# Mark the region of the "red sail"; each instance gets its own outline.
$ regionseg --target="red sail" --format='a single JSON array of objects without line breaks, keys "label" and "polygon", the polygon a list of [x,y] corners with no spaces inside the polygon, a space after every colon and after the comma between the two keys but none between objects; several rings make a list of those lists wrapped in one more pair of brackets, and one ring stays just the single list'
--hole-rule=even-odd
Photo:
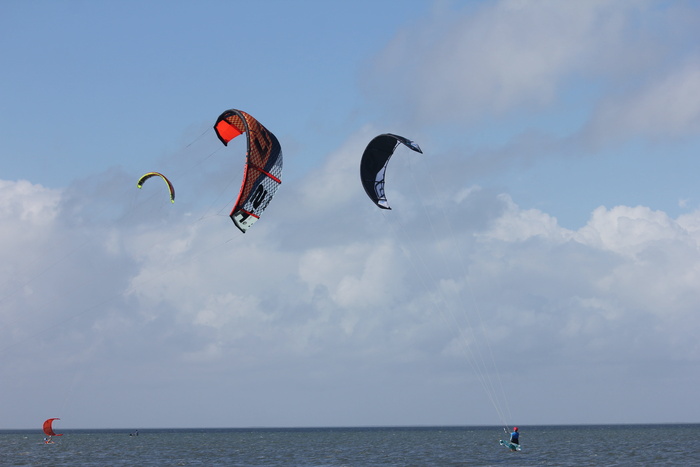
[{"label": "red sail", "polygon": [[45,421],[43,425],[43,430],[46,435],[51,436],[61,436],[64,434],[59,434],[55,433],[52,427],[52,424],[54,420],[60,420],[60,418],[50,418]]}]

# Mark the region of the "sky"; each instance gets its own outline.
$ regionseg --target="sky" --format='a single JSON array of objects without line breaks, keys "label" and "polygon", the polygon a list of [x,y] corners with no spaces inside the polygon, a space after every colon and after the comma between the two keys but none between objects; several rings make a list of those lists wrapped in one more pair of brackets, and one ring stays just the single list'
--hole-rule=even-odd
[{"label": "sky", "polygon": [[[34,429],[49,417],[61,417],[60,428],[303,427],[441,425],[512,425],[700,422],[697,388],[700,383],[700,187],[700,5],[691,1],[589,1],[301,0],[166,2],[8,0],[0,3],[0,394],[0,429]],[[241,187],[246,142],[240,137],[224,148],[211,129],[218,115],[231,107],[249,112],[278,137],[285,156],[281,187],[260,220],[243,235],[227,217]],[[359,183],[359,160],[369,140],[381,133],[396,133],[420,144],[423,155],[399,145],[386,170],[386,194],[392,210],[377,209]],[[176,202],[170,204],[164,184],[154,178],[138,190],[137,178],[149,171],[164,172],[175,186]]]}]

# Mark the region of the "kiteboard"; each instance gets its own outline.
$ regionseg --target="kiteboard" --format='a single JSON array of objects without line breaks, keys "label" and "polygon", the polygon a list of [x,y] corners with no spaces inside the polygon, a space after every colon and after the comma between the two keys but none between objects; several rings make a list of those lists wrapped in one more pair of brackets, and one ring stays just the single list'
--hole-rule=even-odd
[{"label": "kiteboard", "polygon": [[518,444],[512,443],[508,441],[500,440],[500,444],[508,448],[512,451],[520,451],[521,449],[520,445]]}]

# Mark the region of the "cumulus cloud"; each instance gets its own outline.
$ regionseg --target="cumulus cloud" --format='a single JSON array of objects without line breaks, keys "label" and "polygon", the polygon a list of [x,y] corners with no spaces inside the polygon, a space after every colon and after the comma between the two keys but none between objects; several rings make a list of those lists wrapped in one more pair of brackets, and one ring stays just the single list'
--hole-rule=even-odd
[{"label": "cumulus cloud", "polygon": [[[84,224],[75,236],[102,239],[77,248],[54,264],[39,260],[24,281],[42,299],[33,306],[26,290],[14,296],[9,265],[19,268],[29,251],[50,249],[54,237],[62,235],[60,224],[42,221],[46,235],[28,245],[19,231],[10,234],[3,250],[5,264],[3,322],[4,353],[25,350],[38,336],[63,349],[93,349],[82,366],[96,365],[99,361],[141,354],[139,365],[147,372],[152,365],[223,365],[242,375],[262,365],[273,371],[292,364],[320,371],[319,379],[338,377],[333,362],[356,362],[370,381],[387,371],[423,371],[426,378],[441,377],[423,361],[454,373],[468,361],[483,365],[473,350],[491,348],[497,367],[483,370],[487,376],[507,367],[513,347],[525,362],[546,373],[548,368],[573,365],[590,370],[610,359],[630,365],[644,365],[648,358],[697,361],[700,351],[693,334],[699,324],[694,307],[698,301],[700,213],[687,214],[680,220],[642,206],[595,209],[587,225],[574,232],[563,228],[543,211],[521,208],[505,194],[484,205],[486,222],[477,226],[459,219],[475,208],[469,204],[484,193],[477,189],[466,189],[452,200],[448,216],[428,214],[427,222],[404,224],[401,208],[384,217],[358,192],[342,211],[324,210],[324,229],[295,242],[294,250],[284,250],[274,233],[287,231],[290,217],[269,215],[244,236],[221,236],[223,226],[172,218],[169,227],[145,222],[134,228]],[[55,207],[63,197],[24,182],[4,182],[5,202],[3,225],[22,222],[24,204],[39,212]],[[343,218],[366,219],[376,226],[347,235]],[[326,205],[331,189],[323,199],[308,197],[296,206],[305,213]],[[342,171],[343,158],[331,158],[328,164]],[[396,199],[412,199],[410,192],[394,192]],[[302,190],[318,173],[289,190]],[[429,196],[419,204],[434,206]],[[38,313],[17,319],[29,309]],[[108,229],[118,240],[103,237]],[[135,347],[124,355],[122,346]]]}]

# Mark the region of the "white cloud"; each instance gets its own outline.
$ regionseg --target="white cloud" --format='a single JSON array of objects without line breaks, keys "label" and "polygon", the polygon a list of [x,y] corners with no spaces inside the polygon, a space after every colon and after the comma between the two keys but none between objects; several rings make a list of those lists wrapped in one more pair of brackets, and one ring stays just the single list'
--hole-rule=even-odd
[{"label": "white cloud", "polygon": [[[0,219],[7,219],[16,222],[17,220],[25,222],[27,226],[41,227],[50,223],[55,218],[57,206],[60,200],[58,191],[45,188],[39,185],[35,185],[26,180],[14,181],[0,180]],[[16,226],[16,223],[3,223],[5,228]]]},{"label": "white cloud", "polygon": [[494,221],[490,230],[480,235],[481,238],[490,239],[495,239],[507,242],[514,242],[523,241],[536,236],[544,237],[555,242],[562,242],[571,238],[573,233],[558,226],[556,219],[540,211],[534,209],[526,210],[519,209],[508,195],[502,195],[498,197],[505,202],[506,210],[499,218]]},{"label": "white cloud", "polygon": [[[513,348],[518,350],[522,365],[545,373],[562,365],[586,366],[610,358],[631,365],[643,365],[650,359],[673,359],[682,347],[684,359],[694,361],[700,357],[694,335],[699,324],[694,307],[698,303],[700,212],[676,220],[645,207],[598,208],[587,225],[575,232],[559,227],[555,219],[541,211],[519,208],[507,195],[482,206],[501,206],[482,227],[473,225],[458,215],[477,197],[489,196],[481,190],[469,190],[451,208],[451,228],[433,228],[443,222],[440,212],[410,224],[357,205],[364,195],[348,201],[345,209],[324,212],[324,229],[295,241],[294,250],[286,250],[274,233],[287,232],[290,217],[269,215],[244,235],[228,236],[234,229],[224,218],[191,224],[189,214],[165,228],[159,223],[111,224],[110,229],[86,223],[74,234],[86,239],[109,231],[111,236],[77,249],[59,261],[51,275],[52,263],[38,263],[28,281],[43,305],[43,313],[17,320],[29,303],[24,295],[4,304],[2,333],[14,360],[19,358],[12,348],[26,350],[34,336],[48,328],[62,337],[59,343],[50,335],[46,341],[64,351],[92,348],[82,368],[140,353],[139,365],[147,373],[150,366],[227,365],[242,374],[261,367],[276,373],[288,365],[306,367],[322,382],[337,377],[339,361],[363,366],[366,381],[406,366],[435,379],[441,371],[465,373],[464,343],[485,350],[488,337],[498,367],[505,370]],[[19,203],[34,206],[61,198],[17,184],[14,191],[6,184],[6,223],[24,215]],[[59,225],[43,225],[48,234],[36,243],[10,251],[3,245],[6,264],[20,264],[29,249],[47,249]],[[341,219],[371,219],[379,227],[350,234]],[[311,197],[295,204],[300,211],[318,209],[318,199]],[[57,301],[44,294],[60,285]],[[157,387],[160,375],[141,376]],[[420,200],[427,207],[435,207],[430,197]],[[181,378],[165,369],[166,379]]]},{"label": "white cloud", "polygon": [[662,74],[642,87],[631,89],[618,96],[601,103],[584,132],[586,137],[598,143],[611,140],[615,142],[641,136],[655,140],[662,138],[675,138],[696,135],[700,129],[700,58],[695,57],[691,62],[677,68],[673,68]]},{"label": "white cloud", "polygon": [[[376,59],[372,86],[378,99],[390,96],[392,104],[415,109],[411,113],[429,121],[466,118],[470,120],[488,115],[500,115],[527,104],[529,111],[550,106],[563,90],[565,79],[591,77],[638,69],[659,52],[656,41],[648,35],[634,33],[634,18],[640,12],[647,11],[648,4],[610,1],[566,2],[506,1],[467,7],[457,13],[450,9],[440,10],[428,21],[405,29]],[[628,42],[629,34],[633,34],[634,42]]]},{"label": "white cloud", "polygon": [[674,241],[682,243],[695,241],[679,224],[662,212],[654,211],[646,207],[640,206],[634,207],[618,206],[609,210],[603,207],[599,207],[594,211],[588,224],[579,231],[575,238],[587,245],[630,256],[634,258],[641,252],[653,245],[661,242]]}]

